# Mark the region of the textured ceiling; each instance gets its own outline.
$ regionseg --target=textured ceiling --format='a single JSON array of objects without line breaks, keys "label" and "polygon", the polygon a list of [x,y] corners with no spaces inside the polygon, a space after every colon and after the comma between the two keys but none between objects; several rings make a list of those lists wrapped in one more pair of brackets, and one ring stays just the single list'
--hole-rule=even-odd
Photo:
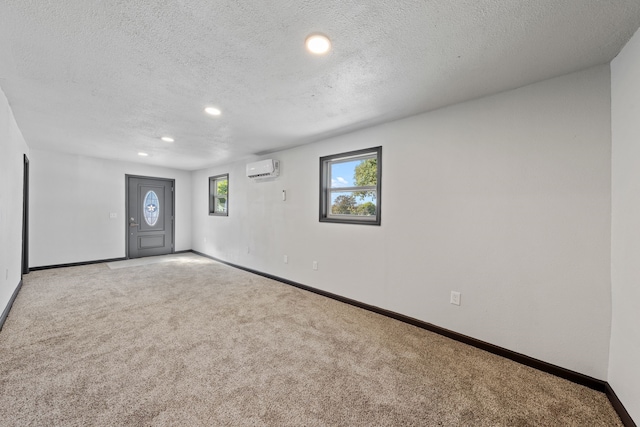
[{"label": "textured ceiling", "polygon": [[[191,170],[314,141],[319,139],[524,85],[610,61],[640,25],[640,0],[340,0],[267,2],[263,0],[136,0],[1,0],[0,5],[0,86],[7,96],[22,133],[31,147],[121,160],[136,161]],[[334,44],[327,56],[316,57],[304,51],[304,38],[312,32],[327,33]],[[206,116],[202,110],[210,104],[223,110],[220,117]],[[176,138],[172,144],[158,140],[164,134]],[[150,153],[148,159],[137,156],[138,150]]]}]

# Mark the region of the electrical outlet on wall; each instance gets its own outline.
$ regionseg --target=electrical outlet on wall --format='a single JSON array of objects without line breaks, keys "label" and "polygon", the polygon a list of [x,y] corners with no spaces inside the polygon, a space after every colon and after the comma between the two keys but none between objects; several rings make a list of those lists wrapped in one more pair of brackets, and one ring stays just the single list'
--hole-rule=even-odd
[{"label": "electrical outlet on wall", "polygon": [[313,261],[313,262],[312,266],[313,270],[318,270],[318,263],[317,261]]},{"label": "electrical outlet on wall", "polygon": [[450,302],[451,304],[460,306],[459,305],[461,304],[461,293],[456,291],[451,291]]},{"label": "electrical outlet on wall", "polygon": [[286,265],[288,262],[288,255],[284,255],[283,260]]}]

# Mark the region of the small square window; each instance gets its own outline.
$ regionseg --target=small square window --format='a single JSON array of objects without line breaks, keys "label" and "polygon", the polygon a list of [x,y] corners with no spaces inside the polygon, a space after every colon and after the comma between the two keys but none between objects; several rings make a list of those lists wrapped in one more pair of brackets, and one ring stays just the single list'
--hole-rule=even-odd
[{"label": "small square window", "polygon": [[382,146],[373,148],[338,154],[320,158],[320,222],[351,223],[373,225],[380,225],[381,167]]},{"label": "small square window", "polygon": [[209,178],[209,215],[228,216],[229,176],[228,174],[214,176]]}]

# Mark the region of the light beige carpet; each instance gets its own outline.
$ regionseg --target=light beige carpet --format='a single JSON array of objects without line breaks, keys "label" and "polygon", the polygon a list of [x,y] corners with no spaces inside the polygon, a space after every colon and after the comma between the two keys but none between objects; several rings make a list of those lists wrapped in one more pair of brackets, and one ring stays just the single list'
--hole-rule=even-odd
[{"label": "light beige carpet", "polygon": [[111,269],[118,269],[123,268],[136,267],[164,262],[182,262],[184,260],[188,261],[192,255],[191,253],[180,253],[176,254],[146,257],[110,262],[104,264]]},{"label": "light beige carpet", "polygon": [[165,262],[112,270],[102,264],[34,272],[24,277],[24,285],[0,334],[0,425],[5,426],[221,426],[612,426],[621,425],[606,395],[412,326],[190,254],[177,262]]}]

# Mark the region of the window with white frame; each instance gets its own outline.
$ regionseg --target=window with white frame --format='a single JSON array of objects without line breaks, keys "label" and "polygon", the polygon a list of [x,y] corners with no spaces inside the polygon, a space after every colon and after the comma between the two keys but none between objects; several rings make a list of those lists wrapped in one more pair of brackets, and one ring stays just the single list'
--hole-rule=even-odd
[{"label": "window with white frame", "polygon": [[212,215],[228,216],[229,176],[228,174],[214,176],[209,178],[209,214]]},{"label": "window with white frame", "polygon": [[320,158],[320,212],[319,221],[324,222],[351,223],[374,225],[380,225],[381,168],[382,146],[368,149],[332,155]]}]

